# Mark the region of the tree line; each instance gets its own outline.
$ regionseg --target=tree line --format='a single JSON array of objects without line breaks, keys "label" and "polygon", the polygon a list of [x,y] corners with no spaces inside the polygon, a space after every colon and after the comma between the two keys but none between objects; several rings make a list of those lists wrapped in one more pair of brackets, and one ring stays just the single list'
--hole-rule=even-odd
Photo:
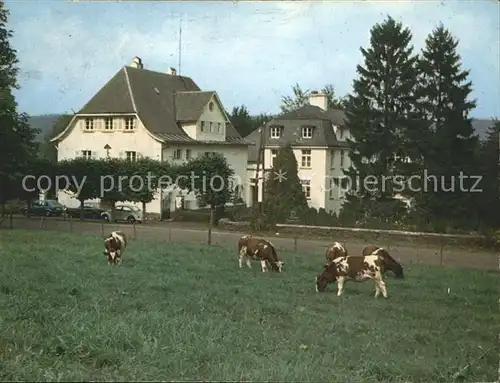
[{"label": "tree line", "polygon": [[40,191],[54,196],[59,191],[67,192],[80,202],[81,214],[83,220],[84,201],[98,198],[111,206],[112,211],[115,203],[124,201],[142,203],[142,210],[146,212],[146,204],[159,197],[160,190],[172,186],[195,193],[198,203],[203,206],[209,206],[213,210],[232,201],[235,192],[234,171],[223,156],[219,154],[204,154],[183,164],[175,165],[147,158],[132,161],[114,158],[97,159],[75,158],[54,163],[44,158],[36,157],[26,163],[16,176],[12,177],[10,184],[6,184],[6,192],[2,196],[2,207],[9,200],[23,200],[29,204],[31,200],[38,199]]},{"label": "tree line", "polygon": [[[420,54],[414,53],[411,30],[389,16],[383,22],[375,24],[370,31],[370,46],[360,48],[364,62],[357,66],[357,76],[353,82],[353,91],[338,101],[337,106],[345,110],[347,127],[353,137],[348,142],[352,167],[343,171],[350,180],[363,180],[371,175],[379,184],[368,187],[362,182],[349,190],[339,216],[330,221],[351,226],[402,227],[443,232],[449,230],[487,230],[500,227],[500,212],[499,120],[488,131],[486,140],[481,143],[474,131],[469,114],[476,107],[476,101],[470,98],[472,87],[468,71],[462,68],[461,58],[457,51],[458,41],[441,23],[430,33]],[[291,211],[304,215],[309,211],[297,174],[296,160],[290,147],[280,148],[275,164],[294,176],[281,183],[269,175],[265,180],[263,212],[259,217],[259,224],[265,221],[271,224],[288,220]],[[297,84],[293,89],[295,97],[283,98],[282,111],[304,106],[305,95]],[[411,202],[409,206],[401,199]]]}]

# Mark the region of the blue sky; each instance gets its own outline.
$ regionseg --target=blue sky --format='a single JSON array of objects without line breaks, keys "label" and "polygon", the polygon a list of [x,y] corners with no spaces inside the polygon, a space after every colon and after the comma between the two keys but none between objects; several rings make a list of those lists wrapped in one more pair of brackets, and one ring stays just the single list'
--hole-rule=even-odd
[{"label": "blue sky", "polygon": [[415,48],[420,50],[428,33],[441,21],[460,41],[459,50],[465,68],[470,69],[478,106],[472,116],[487,118],[500,115],[500,38],[499,3],[493,0],[430,2],[271,2],[83,2],[6,0],[6,6],[11,12],[9,26],[14,32],[12,42],[20,61],[20,89],[16,95],[21,110],[33,115],[77,111],[124,65],[129,64],[135,55],[141,57],[147,69],[162,71],[178,66],[179,19],[183,18],[181,73],[194,79],[201,89],[217,91],[226,109],[230,111],[233,106],[245,104],[252,114],[263,112],[278,113],[281,95],[291,94],[291,85],[298,82],[304,89],[318,89],[328,83],[333,84],[340,95],[350,92],[357,65],[362,57],[359,48],[368,46],[370,28],[389,14],[412,29]]}]

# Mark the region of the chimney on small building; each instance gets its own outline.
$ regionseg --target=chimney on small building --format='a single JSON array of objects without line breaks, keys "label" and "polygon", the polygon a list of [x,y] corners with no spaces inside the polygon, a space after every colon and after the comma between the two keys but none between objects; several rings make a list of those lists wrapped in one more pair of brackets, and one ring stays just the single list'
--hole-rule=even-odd
[{"label": "chimney on small building", "polygon": [[170,67],[167,73],[170,75],[175,76],[176,76],[176,69],[172,67]]},{"label": "chimney on small building", "polygon": [[132,67],[138,68],[139,69],[143,69],[143,64],[141,58],[140,58],[137,56],[135,56],[132,60],[131,64],[129,65]]},{"label": "chimney on small building", "polygon": [[309,104],[320,108],[323,110],[327,110],[328,108],[328,97],[326,93],[324,93],[316,91],[312,91],[310,94],[309,99]]}]

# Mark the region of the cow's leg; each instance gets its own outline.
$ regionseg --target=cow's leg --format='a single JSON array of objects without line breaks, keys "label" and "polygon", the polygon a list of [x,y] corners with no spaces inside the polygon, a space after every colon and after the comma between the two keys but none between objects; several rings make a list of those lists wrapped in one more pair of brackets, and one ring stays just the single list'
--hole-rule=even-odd
[{"label": "cow's leg", "polygon": [[380,293],[379,282],[375,279],[374,278],[375,292],[375,298],[377,298],[378,297]]},{"label": "cow's leg", "polygon": [[245,259],[247,249],[246,246],[244,246],[240,249],[239,256],[239,267],[242,268],[243,262],[244,257]]},{"label": "cow's leg", "polygon": [[[387,298],[387,291],[385,282],[382,279],[381,273],[377,273],[377,274],[374,279],[376,284],[384,297],[385,298]],[[376,298],[378,295],[379,294],[376,294]]]},{"label": "cow's leg", "polygon": [[343,292],[345,280],[345,277],[339,276],[337,280],[338,287],[338,291],[337,296],[341,296]]},{"label": "cow's leg", "polygon": [[260,263],[261,261],[261,268],[262,272],[266,272],[267,270],[267,265],[265,260],[261,260]]},{"label": "cow's leg", "polygon": [[247,254],[246,259],[246,266],[247,264],[248,268],[252,268],[251,265],[250,259]]}]

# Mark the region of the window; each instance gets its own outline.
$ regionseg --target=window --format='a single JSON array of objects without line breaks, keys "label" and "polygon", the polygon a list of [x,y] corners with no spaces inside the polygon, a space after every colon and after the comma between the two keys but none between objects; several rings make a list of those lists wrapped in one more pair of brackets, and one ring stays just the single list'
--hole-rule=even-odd
[{"label": "window", "polygon": [[339,135],[338,139],[341,140],[343,140],[344,132],[345,131],[341,128],[339,128],[338,131]]},{"label": "window", "polygon": [[302,127],[302,138],[312,138],[313,127],[311,126],[306,126]]},{"label": "window", "polygon": [[93,119],[89,118],[88,118],[86,119],[85,120],[85,130],[89,130],[89,131],[94,129],[94,123]]},{"label": "window", "polygon": [[186,149],[186,160],[192,159],[191,158],[192,156],[191,149]]},{"label": "window", "polygon": [[340,153],[340,168],[343,169],[344,167],[344,155],[345,151],[343,150],[341,150]]},{"label": "window", "polygon": [[310,149],[306,149],[301,151],[302,152],[301,161],[301,167],[304,168],[310,168],[311,166],[311,151]]},{"label": "window", "polygon": [[217,126],[217,131],[218,133],[222,133],[222,123],[218,123]]},{"label": "window", "polygon": [[216,155],[216,152],[205,152],[204,155],[208,157],[212,157]]},{"label": "window", "polygon": [[211,122],[209,122],[209,130],[210,132],[214,132],[214,127],[215,123]]},{"label": "window", "polygon": [[270,138],[275,139],[280,138],[281,128],[282,127],[276,126],[272,126],[270,129]]},{"label": "window", "polygon": [[306,197],[306,199],[310,199],[311,197],[311,193],[310,180],[301,180],[302,188],[303,191]]},{"label": "window", "polygon": [[136,161],[136,152],[134,151],[126,151],[126,159],[129,161]]},{"label": "window", "polygon": [[125,130],[133,130],[135,127],[135,119],[134,117],[130,117],[125,119]]},{"label": "window", "polygon": [[173,158],[176,160],[181,159],[181,155],[182,151],[181,149],[178,149],[174,150]]},{"label": "window", "polygon": [[336,151],[332,150],[330,152],[330,168],[333,169],[335,168],[335,152]]},{"label": "window", "polygon": [[204,132],[205,130],[205,121],[201,121],[200,124],[200,128],[201,132]]},{"label": "window", "polygon": [[105,121],[105,130],[112,130],[113,128],[113,118],[106,118]]},{"label": "window", "polygon": [[271,152],[271,161],[272,167],[275,167],[276,158],[278,154],[278,150],[276,149],[272,149]]},{"label": "window", "polygon": [[90,150],[82,150],[82,154],[83,158],[87,159],[91,159],[92,153]]},{"label": "window", "polygon": [[212,111],[214,110],[214,104],[215,103],[211,102],[209,104],[209,110]]}]

